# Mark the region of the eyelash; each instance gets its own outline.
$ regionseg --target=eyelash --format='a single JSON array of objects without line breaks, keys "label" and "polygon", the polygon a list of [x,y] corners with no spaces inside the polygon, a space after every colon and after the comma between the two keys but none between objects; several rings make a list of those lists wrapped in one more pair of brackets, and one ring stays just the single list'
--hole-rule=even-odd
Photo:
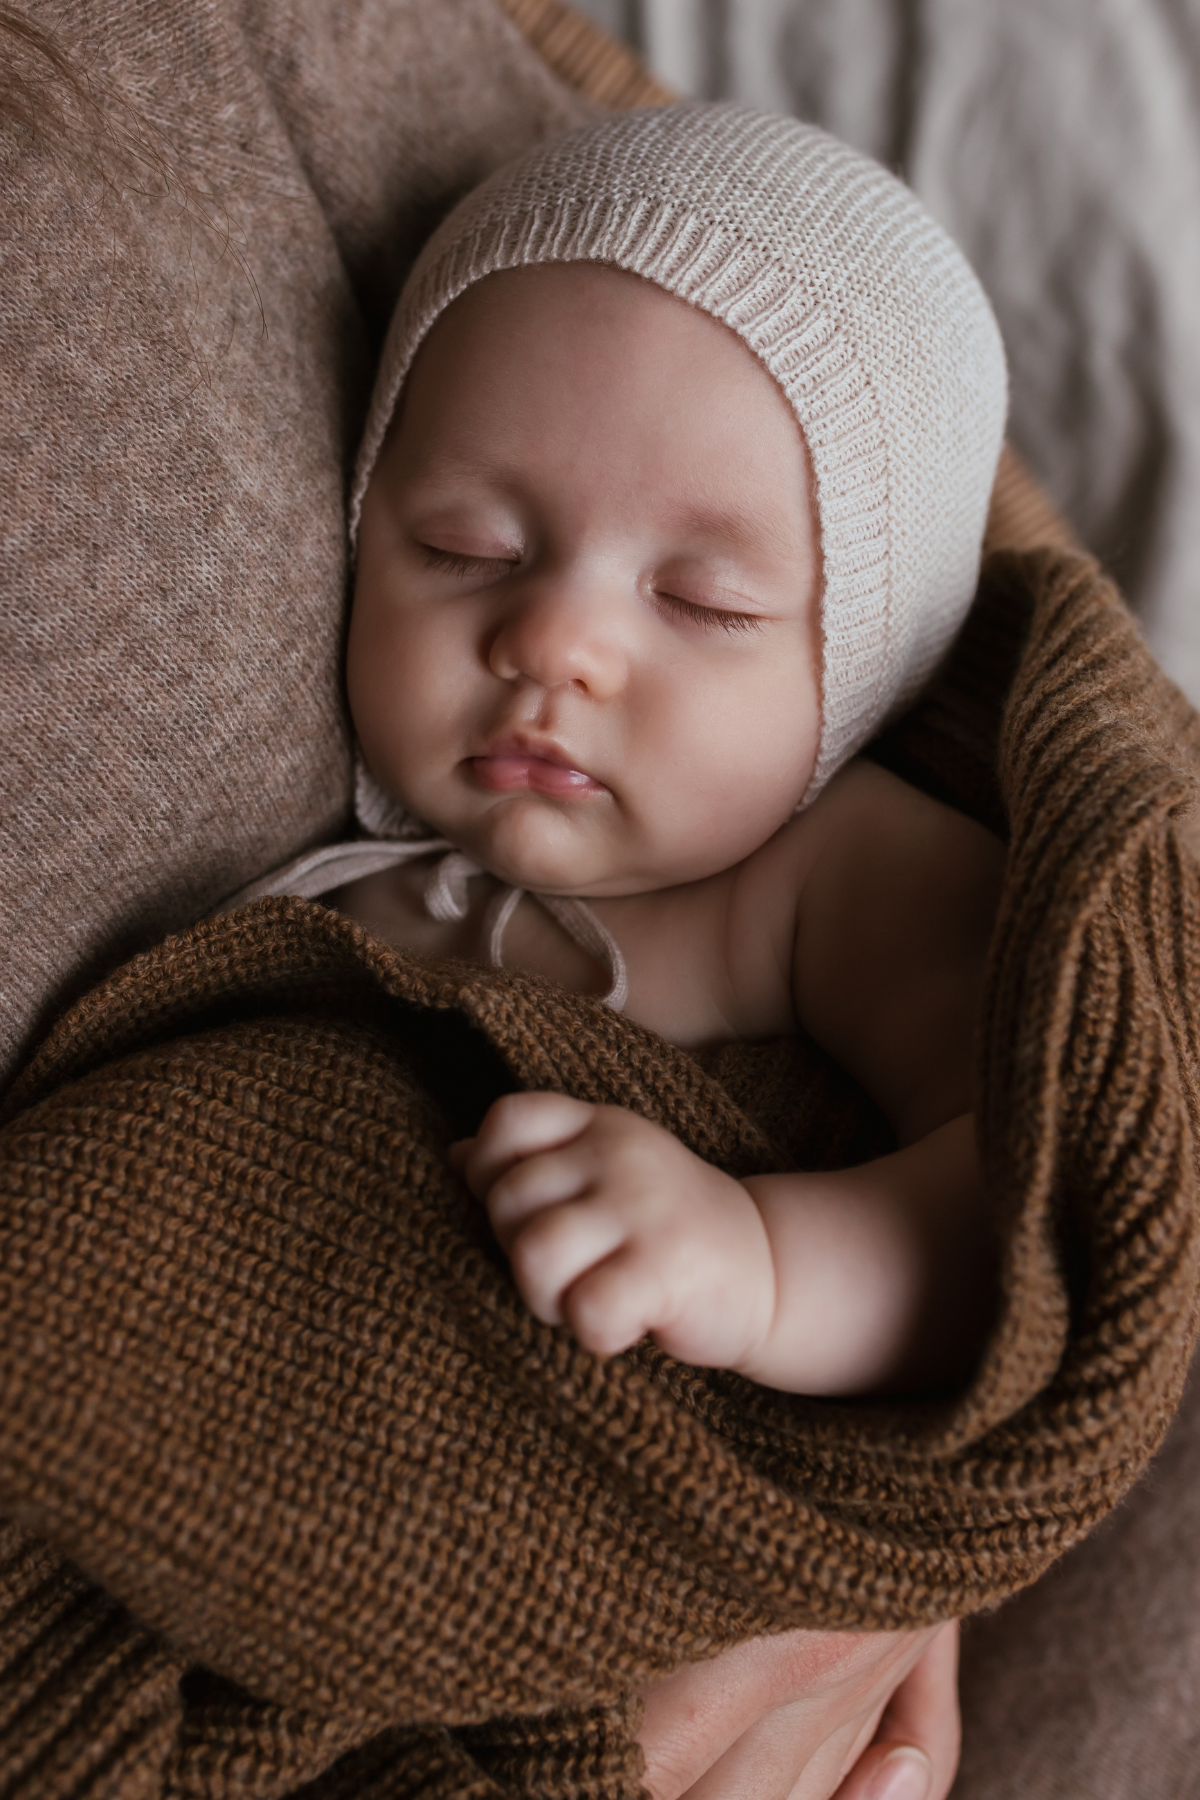
[{"label": "eyelash", "polygon": [[[659,592],[656,598],[670,610],[707,630],[720,629],[730,633],[761,631],[761,620],[754,616],[718,608],[706,607],[674,594]],[[463,579],[486,569],[506,573],[512,565],[508,560],[476,557],[423,545],[422,551],[429,566]]]},{"label": "eyelash", "polygon": [[763,623],[757,616],[744,614],[713,607],[705,607],[673,594],[659,592],[655,597],[669,609],[708,630],[719,629],[732,633],[760,631]]},{"label": "eyelash", "polygon": [[427,565],[463,579],[486,571],[493,571],[506,574],[514,564],[507,559],[475,557],[440,549],[427,545],[421,547]]}]

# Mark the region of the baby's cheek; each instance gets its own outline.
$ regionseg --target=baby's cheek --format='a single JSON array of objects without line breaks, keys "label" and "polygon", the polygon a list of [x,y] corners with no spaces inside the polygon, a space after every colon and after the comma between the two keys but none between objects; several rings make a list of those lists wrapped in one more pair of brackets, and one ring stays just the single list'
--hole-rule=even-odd
[{"label": "baby's cheek", "polygon": [[353,724],[373,771],[391,794],[419,811],[416,796],[440,770],[452,768],[461,757],[459,713],[462,693],[454,678],[454,658],[450,647],[442,654],[435,638],[396,619],[387,628],[364,632],[356,639],[353,628],[347,663],[347,688]]},{"label": "baby's cheek", "polygon": [[685,694],[667,696],[648,723],[645,758],[647,813],[660,828],[663,843],[673,840],[680,867],[675,880],[696,879],[733,866],[758,849],[791,817],[810,784],[819,744],[819,711],[808,658],[793,646],[792,653],[775,657],[756,653],[748,667],[704,672],[705,679]]}]

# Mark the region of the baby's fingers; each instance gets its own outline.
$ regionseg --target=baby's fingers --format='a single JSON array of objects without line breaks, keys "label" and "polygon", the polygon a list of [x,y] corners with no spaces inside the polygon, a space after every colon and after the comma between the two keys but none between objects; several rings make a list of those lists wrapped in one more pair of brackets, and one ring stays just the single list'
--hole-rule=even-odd
[{"label": "baby's fingers", "polygon": [[[536,1213],[517,1233],[508,1249],[514,1281],[531,1311],[546,1324],[555,1325],[565,1322],[564,1298],[585,1273],[612,1255],[624,1241],[624,1225],[615,1212],[586,1200],[554,1206]],[[578,1333],[586,1348],[594,1348]]]},{"label": "baby's fingers", "polygon": [[582,1199],[590,1186],[590,1171],[584,1167],[577,1143],[569,1143],[562,1147],[530,1155],[513,1163],[495,1179],[486,1194],[485,1203],[491,1225],[502,1247],[510,1254],[521,1231],[534,1215],[568,1202]]},{"label": "baby's fingers", "polygon": [[489,1189],[505,1171],[524,1158],[569,1142],[586,1127],[595,1110],[592,1106],[560,1094],[524,1092],[504,1096],[490,1107],[475,1137],[453,1147],[453,1163],[477,1198],[486,1199]]},{"label": "baby's fingers", "polygon": [[567,1291],[561,1307],[566,1322],[582,1347],[602,1356],[615,1355],[638,1342],[659,1323],[664,1302],[663,1283],[651,1260],[627,1243],[583,1272]]}]

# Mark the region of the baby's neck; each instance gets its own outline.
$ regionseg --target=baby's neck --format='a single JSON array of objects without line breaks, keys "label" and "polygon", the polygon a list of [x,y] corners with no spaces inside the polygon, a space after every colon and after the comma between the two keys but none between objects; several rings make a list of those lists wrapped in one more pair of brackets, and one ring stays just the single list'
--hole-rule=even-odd
[{"label": "baby's neck", "polygon": [[[756,855],[738,867],[687,885],[587,901],[589,914],[614,941],[629,977],[624,1012],[681,1047],[693,1049],[742,1037],[774,1035],[794,1029],[786,980],[780,984],[778,958],[759,958],[756,948],[779,935],[768,929],[766,894],[754,899]],[[426,957],[493,963],[495,912],[505,885],[484,871],[465,883],[465,909],[458,918],[433,917],[427,898],[444,852],[355,881],[335,895],[338,908],[390,942]],[[500,949],[503,966],[531,973],[578,993],[605,999],[613,985],[613,961],[579,940],[585,934],[555,916],[535,894],[524,894],[505,925]]]},{"label": "baby's neck", "polygon": [[[429,889],[445,857],[443,852],[356,880],[333,896],[339,909],[390,942],[424,956],[490,964],[496,903],[505,893],[504,885],[485,871],[472,875],[465,884],[465,911],[458,918],[439,917],[429,903]],[[603,997],[611,987],[611,973],[604,961],[588,950],[528,894],[515,909],[503,931],[501,959],[505,967],[526,970],[576,992]]]}]

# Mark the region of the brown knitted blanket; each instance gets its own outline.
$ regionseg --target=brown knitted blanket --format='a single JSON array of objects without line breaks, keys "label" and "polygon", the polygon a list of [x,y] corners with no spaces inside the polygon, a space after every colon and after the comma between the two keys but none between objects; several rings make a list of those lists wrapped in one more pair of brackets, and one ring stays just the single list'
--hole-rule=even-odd
[{"label": "brown knitted blanket", "polygon": [[274,900],[196,928],[130,963],[61,1019],[9,1096],[0,1137],[0,1385],[6,1414],[0,1495],[0,1788],[8,1796],[592,1796],[631,1800],[639,1791],[632,1690],[682,1662],[783,1626],[896,1627],[976,1610],[1028,1582],[1115,1503],[1155,1448],[1174,1407],[1196,1330],[1198,1239],[1196,1134],[1200,887],[1185,836],[1200,760],[1200,722],[1150,660],[1119,601],[1087,561],[1041,552],[994,557],[952,667],[918,712],[875,748],[880,759],[1009,831],[1011,851],[978,1055],[980,1136],[1004,1254],[1002,1312],[976,1381],[953,1399],[850,1405],[810,1402],[679,1365],[648,1347],[603,1364],[526,1314],[477,1209],[446,1171],[444,1151],[500,1090],[526,1084],[634,1107],[731,1172],[846,1163],[886,1143],[883,1121],[810,1044],[732,1046],[701,1063],[599,1005],[522,976],[418,963],[316,905]]}]

